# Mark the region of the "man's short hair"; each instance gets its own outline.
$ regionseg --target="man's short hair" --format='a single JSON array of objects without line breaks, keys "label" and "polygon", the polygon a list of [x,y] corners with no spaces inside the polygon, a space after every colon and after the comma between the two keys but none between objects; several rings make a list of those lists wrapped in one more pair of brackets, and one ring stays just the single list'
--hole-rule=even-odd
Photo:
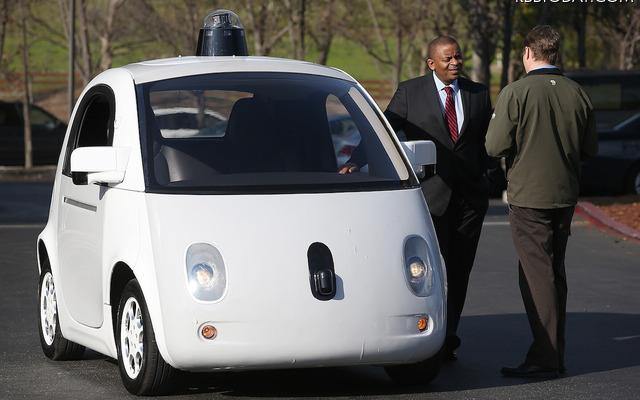
[{"label": "man's short hair", "polygon": [[559,49],[560,41],[560,37],[558,33],[548,25],[539,25],[532,29],[528,35],[524,38],[524,47],[529,47],[533,53],[534,60],[547,62],[552,65],[555,65]]},{"label": "man's short hair", "polygon": [[444,45],[454,44],[459,46],[457,42],[453,37],[447,36],[441,36],[431,41],[428,47],[428,52],[427,59],[432,58],[432,55],[437,47]]}]

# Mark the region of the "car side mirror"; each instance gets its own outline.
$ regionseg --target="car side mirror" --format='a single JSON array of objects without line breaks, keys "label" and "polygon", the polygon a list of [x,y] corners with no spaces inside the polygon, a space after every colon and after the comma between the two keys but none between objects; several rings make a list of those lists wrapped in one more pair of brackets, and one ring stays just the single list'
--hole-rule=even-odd
[{"label": "car side mirror", "polygon": [[436,157],[436,146],[432,141],[422,140],[420,141],[412,141],[400,142],[405,153],[414,171],[419,178],[423,178],[435,175]]},{"label": "car side mirror", "polygon": [[71,170],[73,178],[75,184],[83,184],[85,185],[93,183],[106,184],[117,184],[123,182],[126,168],[130,153],[130,149],[105,146],[93,146],[91,147],[81,147],[74,150],[71,155]]}]

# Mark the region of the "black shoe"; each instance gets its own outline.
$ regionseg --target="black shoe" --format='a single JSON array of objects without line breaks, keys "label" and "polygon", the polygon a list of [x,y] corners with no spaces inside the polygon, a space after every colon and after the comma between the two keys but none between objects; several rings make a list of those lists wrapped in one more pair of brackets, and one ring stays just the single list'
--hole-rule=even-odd
[{"label": "black shoe", "polygon": [[456,352],[451,350],[452,351],[447,351],[445,352],[443,362],[445,363],[457,360],[458,358]]},{"label": "black shoe", "polygon": [[444,349],[443,362],[446,363],[452,361],[454,361],[458,359],[457,355],[455,351],[461,344],[460,338],[456,335],[447,335],[445,341],[444,345]]},{"label": "black shoe", "polygon": [[447,335],[445,341],[445,348],[449,351],[453,351],[457,349],[461,345],[461,341],[459,337],[456,335]]},{"label": "black shoe", "polygon": [[504,367],[501,369],[501,373],[506,376],[512,377],[529,378],[555,378],[559,376],[559,372],[558,369],[546,368],[536,366],[524,363],[516,367]]}]

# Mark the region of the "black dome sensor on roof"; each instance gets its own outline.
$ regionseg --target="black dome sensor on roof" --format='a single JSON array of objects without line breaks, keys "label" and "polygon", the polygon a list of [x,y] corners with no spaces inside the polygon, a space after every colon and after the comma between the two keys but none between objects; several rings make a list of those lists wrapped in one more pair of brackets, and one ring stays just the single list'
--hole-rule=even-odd
[{"label": "black dome sensor on roof", "polygon": [[200,29],[196,53],[197,56],[247,56],[248,52],[244,30],[242,23],[236,14],[227,10],[217,10],[204,17],[204,27]]}]

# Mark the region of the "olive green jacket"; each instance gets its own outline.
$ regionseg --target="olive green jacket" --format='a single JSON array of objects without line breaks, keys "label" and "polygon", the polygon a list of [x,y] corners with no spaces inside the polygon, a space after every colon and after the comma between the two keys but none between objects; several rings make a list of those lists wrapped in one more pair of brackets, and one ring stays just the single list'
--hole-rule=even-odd
[{"label": "olive green jacket", "polygon": [[506,157],[508,187],[507,192],[507,203],[521,207],[548,209],[574,206],[578,199],[581,161],[594,157],[598,149],[595,119],[591,100],[586,92],[575,82],[566,77],[556,68],[544,68],[531,71],[523,78],[505,87],[498,96],[495,111],[490,122],[486,139],[487,155],[494,157]]}]

